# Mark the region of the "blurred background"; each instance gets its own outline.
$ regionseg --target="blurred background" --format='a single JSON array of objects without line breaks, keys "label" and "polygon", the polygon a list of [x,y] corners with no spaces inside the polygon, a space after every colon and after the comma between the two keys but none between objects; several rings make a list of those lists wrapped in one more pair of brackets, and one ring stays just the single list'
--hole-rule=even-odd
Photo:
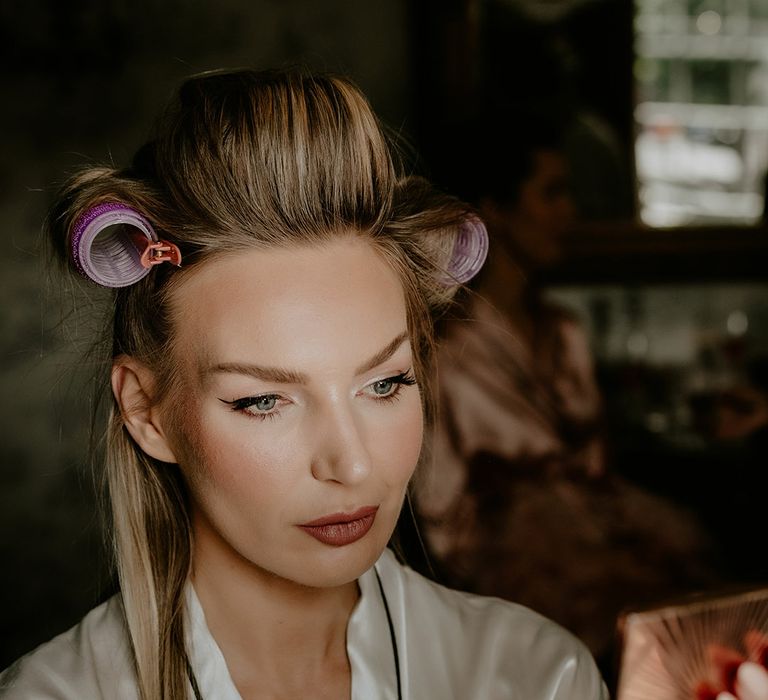
[{"label": "blurred background", "polygon": [[[125,163],[147,135],[154,116],[183,76],[218,67],[301,65],[348,74],[361,86],[384,121],[412,147],[411,166],[451,190],[457,181],[456,164],[486,95],[493,94],[500,113],[557,116],[558,147],[567,163],[569,196],[575,214],[553,258],[534,272],[542,297],[570,312],[586,333],[602,400],[605,469],[665,505],[645,511],[641,497],[626,508],[662,539],[696,542],[689,567],[657,557],[649,566],[670,570],[661,584],[639,566],[637,579],[606,602],[599,632],[571,625],[608,667],[613,622],[619,610],[697,589],[768,582],[763,542],[768,420],[768,243],[763,223],[768,155],[768,5],[762,0],[387,0],[365,3],[340,0],[221,0],[215,3],[148,0],[141,2],[31,0],[25,3],[0,3],[0,68],[5,99],[0,115],[0,225],[2,229],[0,331],[0,415],[0,667],[72,624],[112,589],[103,555],[88,455],[91,404],[88,377],[102,369],[88,354],[103,298],[51,277],[40,232],[47,205],[68,171],[91,162]],[[605,530],[631,561],[650,556],[634,530]],[[500,138],[526,144],[532,121],[493,124]],[[561,557],[578,570],[580,555],[565,548]],[[558,619],[557,600],[536,606]]]}]

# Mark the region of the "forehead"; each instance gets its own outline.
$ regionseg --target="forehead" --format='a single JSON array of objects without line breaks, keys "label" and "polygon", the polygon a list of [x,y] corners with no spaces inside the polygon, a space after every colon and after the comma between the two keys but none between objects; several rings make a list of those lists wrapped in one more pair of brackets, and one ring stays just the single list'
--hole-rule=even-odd
[{"label": "forehead", "polygon": [[245,362],[310,371],[329,369],[334,362],[339,366],[356,364],[377,351],[406,329],[406,310],[402,284],[393,269],[366,239],[347,236],[319,245],[247,250],[227,255],[204,264],[181,283],[172,296],[176,348],[183,358],[199,365],[208,362]]}]

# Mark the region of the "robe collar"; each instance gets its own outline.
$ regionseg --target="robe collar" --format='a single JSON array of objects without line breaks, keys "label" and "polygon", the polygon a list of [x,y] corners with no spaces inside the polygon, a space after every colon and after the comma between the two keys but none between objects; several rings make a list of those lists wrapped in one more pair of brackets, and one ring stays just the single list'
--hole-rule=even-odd
[{"label": "robe collar", "polygon": [[[397,700],[398,695],[395,651],[390,633],[385,605],[375,569],[379,570],[390,611],[396,618],[392,597],[393,591],[388,591],[386,570],[394,564],[394,556],[386,549],[378,562],[358,579],[360,595],[348,622],[346,644],[351,670],[351,700],[375,698],[386,700]],[[203,700],[242,700],[232,680],[222,653],[207,626],[203,609],[192,584],[188,582],[186,586],[186,641],[190,664]]]}]

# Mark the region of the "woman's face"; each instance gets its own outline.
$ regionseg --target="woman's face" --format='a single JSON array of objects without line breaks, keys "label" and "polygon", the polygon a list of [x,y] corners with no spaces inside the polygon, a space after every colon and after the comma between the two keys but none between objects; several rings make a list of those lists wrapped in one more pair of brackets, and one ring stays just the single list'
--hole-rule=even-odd
[{"label": "woman's face", "polygon": [[576,214],[569,183],[568,163],[564,155],[556,150],[543,149],[535,152],[531,174],[522,184],[516,202],[499,205],[495,205],[491,211],[486,210],[481,212],[495,236],[502,241],[512,257],[526,269],[533,270],[550,265],[558,261],[562,254],[563,239],[575,222]]},{"label": "woman's face", "polygon": [[422,439],[422,406],[414,376],[403,289],[395,273],[365,240],[348,237],[320,246],[242,252],[204,264],[174,291],[175,347],[182,370],[183,388],[167,415],[176,417],[178,425],[167,431],[191,497],[196,566],[201,548],[212,548],[260,571],[309,586],[333,586],[353,581],[378,558],[393,531],[410,477],[418,460]]}]

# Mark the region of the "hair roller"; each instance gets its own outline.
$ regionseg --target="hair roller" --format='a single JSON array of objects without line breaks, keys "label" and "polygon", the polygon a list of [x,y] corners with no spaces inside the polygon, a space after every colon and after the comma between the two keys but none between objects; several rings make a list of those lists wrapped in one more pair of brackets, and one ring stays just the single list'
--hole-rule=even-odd
[{"label": "hair roller", "polygon": [[153,266],[165,262],[181,265],[181,253],[176,245],[160,240],[146,218],[130,207],[118,202],[106,202],[94,206],[84,212],[73,225],[71,240],[71,253],[76,268],[84,276],[104,287],[117,288],[131,285],[145,277]]},{"label": "hair roller", "polygon": [[473,278],[481,269],[487,257],[489,245],[489,240],[487,230],[482,220],[475,216],[471,216],[464,219],[459,228],[453,247],[450,260],[447,267],[446,272],[441,281],[447,285],[464,284]]}]

